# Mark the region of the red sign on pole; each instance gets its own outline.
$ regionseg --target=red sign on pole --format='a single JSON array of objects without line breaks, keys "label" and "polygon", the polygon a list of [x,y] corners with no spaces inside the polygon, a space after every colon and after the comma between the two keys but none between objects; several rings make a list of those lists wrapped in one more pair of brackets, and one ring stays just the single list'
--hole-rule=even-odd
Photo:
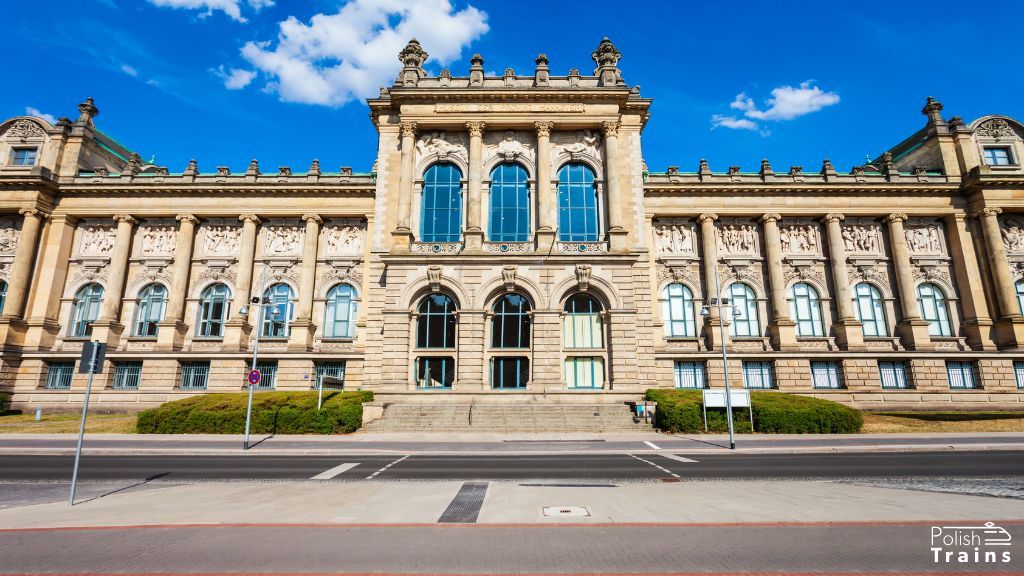
[{"label": "red sign on pole", "polygon": [[256,386],[261,380],[261,375],[258,369],[253,369],[248,372],[247,379],[250,385]]}]

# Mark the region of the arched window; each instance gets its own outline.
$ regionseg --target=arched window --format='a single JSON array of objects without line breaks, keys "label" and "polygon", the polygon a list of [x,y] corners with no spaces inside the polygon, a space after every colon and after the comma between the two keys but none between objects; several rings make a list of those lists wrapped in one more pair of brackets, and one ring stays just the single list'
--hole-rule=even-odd
[{"label": "arched window", "polygon": [[357,302],[355,290],[348,284],[339,284],[331,289],[327,296],[326,302],[324,336],[328,338],[353,338],[355,333],[355,323],[357,316]]},{"label": "arched window", "polygon": [[885,337],[889,335],[886,318],[884,303],[878,290],[875,286],[862,282],[855,286],[856,317],[862,324],[863,337]]},{"label": "arched window", "polygon": [[421,302],[418,308],[416,348],[456,348],[456,305],[451,298],[443,294],[432,294],[425,297]]},{"label": "arched window", "polygon": [[98,317],[104,293],[103,287],[95,283],[90,283],[79,289],[75,295],[72,312],[72,322],[69,335],[73,337],[87,337],[92,335],[92,324]]},{"label": "arched window", "polygon": [[583,349],[603,347],[603,331],[602,308],[599,302],[589,295],[583,294],[577,294],[570,297],[564,306],[565,318],[563,325],[563,331],[565,347],[570,349],[579,348]]},{"label": "arched window", "polygon": [[824,335],[819,297],[815,288],[808,284],[802,282],[793,285],[791,289],[791,312],[793,319],[796,323],[796,335],[802,337],[819,337]]},{"label": "arched window", "polygon": [[947,337],[952,336],[952,331],[949,319],[948,310],[944,293],[937,285],[930,283],[925,283],[918,286],[918,296],[922,317],[929,322],[929,335]]},{"label": "arched window", "polygon": [[[1024,314],[1024,279],[1016,281],[1015,287],[1019,308],[1022,314]],[[6,283],[3,288],[3,293],[6,294]],[[2,296],[0,296],[0,303],[2,303]]]},{"label": "arched window", "polygon": [[517,294],[507,294],[500,297],[493,307],[492,331],[491,346],[495,348],[529,348],[530,344],[531,330],[530,306],[529,302],[524,296]]},{"label": "arched window", "polygon": [[3,309],[5,304],[7,291],[8,291],[8,284],[6,281],[0,280],[0,313],[3,313],[5,311]]},{"label": "arched window", "polygon": [[204,289],[200,296],[199,309],[198,337],[223,337],[223,327],[228,311],[229,306],[230,292],[227,286],[221,283],[211,285]]},{"label": "arched window", "polygon": [[732,311],[732,323],[730,327],[730,335],[736,337],[757,337],[761,336],[758,305],[754,291],[750,286],[744,283],[734,283],[729,287],[728,296]]},{"label": "arched window", "polygon": [[696,333],[695,327],[693,299],[691,290],[683,284],[675,283],[663,287],[661,295],[662,317],[665,328],[665,337],[695,337]]},{"label": "arched window", "polygon": [[263,294],[265,305],[262,310],[263,318],[262,336],[270,338],[284,338],[290,335],[290,322],[293,318],[294,308],[294,293],[289,285],[282,283],[271,285]]},{"label": "arched window", "polygon": [[135,315],[134,330],[134,336],[145,337],[155,337],[158,333],[157,323],[163,319],[167,297],[167,289],[161,284],[149,284],[139,292]]},{"label": "arched window", "polygon": [[461,183],[462,173],[454,164],[434,164],[425,172],[422,196],[421,225],[421,242],[456,242],[460,240],[462,225],[462,202]]},{"label": "arched window", "polygon": [[599,210],[594,172],[587,166],[580,163],[570,163],[562,167],[558,173],[559,231],[559,241],[578,242],[598,241],[600,237]]},{"label": "arched window", "polygon": [[495,242],[523,242],[529,240],[530,230],[530,200],[527,171],[520,165],[513,163],[505,163],[498,166],[491,172],[489,239]]}]

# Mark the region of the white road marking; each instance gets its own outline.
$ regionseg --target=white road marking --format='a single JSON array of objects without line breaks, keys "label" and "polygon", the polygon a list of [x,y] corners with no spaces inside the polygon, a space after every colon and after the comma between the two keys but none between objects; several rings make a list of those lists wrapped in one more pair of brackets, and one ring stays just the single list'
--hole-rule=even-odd
[{"label": "white road marking", "polygon": [[372,474],[366,477],[367,480],[373,479],[377,475],[398,463],[408,458],[410,455],[406,455],[386,465]]},{"label": "white road marking", "polygon": [[659,454],[659,456],[680,462],[695,463],[699,461],[671,454]]},{"label": "white road marking", "polygon": [[310,478],[313,480],[326,480],[331,479],[346,471],[351,469],[359,465],[359,463],[344,463],[320,473]]},{"label": "white road marking", "polygon": [[674,473],[669,470],[650,461],[639,457],[632,454],[628,455],[632,457],[656,468],[663,472],[664,472],[675,478],[681,478],[679,475]]},{"label": "white road marking", "polygon": [[658,450],[662,449],[661,448],[655,444],[649,441],[644,441],[644,443],[653,449]]}]

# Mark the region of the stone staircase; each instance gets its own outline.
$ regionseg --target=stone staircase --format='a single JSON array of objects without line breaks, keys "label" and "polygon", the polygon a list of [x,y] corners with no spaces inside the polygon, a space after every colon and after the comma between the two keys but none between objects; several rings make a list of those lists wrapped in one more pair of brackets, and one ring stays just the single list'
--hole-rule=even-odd
[{"label": "stone staircase", "polygon": [[642,421],[635,422],[631,408],[628,404],[549,404],[535,403],[519,405],[509,404],[410,404],[396,403],[386,405],[382,417],[364,425],[363,430],[369,432],[428,432],[567,433],[634,432],[651,431],[651,425]]}]

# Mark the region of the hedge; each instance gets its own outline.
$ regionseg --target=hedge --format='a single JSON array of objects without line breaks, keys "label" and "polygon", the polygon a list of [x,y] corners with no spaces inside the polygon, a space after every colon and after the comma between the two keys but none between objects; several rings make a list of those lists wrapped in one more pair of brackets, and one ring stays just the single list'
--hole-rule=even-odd
[{"label": "hedge", "polygon": [[[759,433],[801,434],[806,433],[858,433],[863,425],[863,418],[858,410],[827,400],[770,391],[754,391],[751,398],[755,430]],[[663,431],[675,433],[704,433],[702,406],[702,395],[701,390],[652,389],[646,392],[646,399],[658,403],[655,416],[655,425]],[[709,409],[707,413],[709,432],[725,432],[727,428],[725,409]],[[737,432],[751,432],[749,408],[736,408],[734,412],[734,427]]]},{"label": "hedge", "polygon": [[[317,391],[303,392],[256,392],[254,396],[251,431],[260,434],[345,434],[359,429],[362,423],[362,403],[373,400],[373,392],[324,392],[322,409],[317,412]],[[180,434],[193,433],[220,434],[240,434],[244,432],[247,401],[247,392],[205,394],[165,403],[160,406],[139,413],[136,426],[138,433]]]},{"label": "hedge", "polygon": [[0,391],[0,415],[4,414],[9,410],[11,402],[11,396],[8,392]]}]

